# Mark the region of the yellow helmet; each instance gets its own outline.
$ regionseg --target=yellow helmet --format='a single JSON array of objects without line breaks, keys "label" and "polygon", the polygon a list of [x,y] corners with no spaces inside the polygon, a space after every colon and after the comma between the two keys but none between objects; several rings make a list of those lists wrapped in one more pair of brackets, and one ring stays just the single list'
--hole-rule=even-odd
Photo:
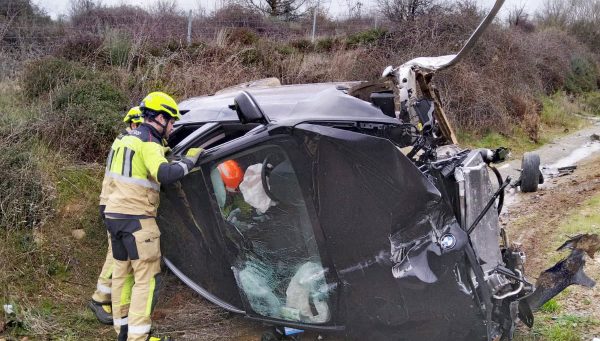
[{"label": "yellow helmet", "polygon": [[140,108],[141,107],[137,106],[136,107],[132,107],[127,113],[123,119],[123,123],[124,122],[128,124],[134,123],[139,124],[143,123],[142,113]]},{"label": "yellow helmet", "polygon": [[174,99],[168,95],[162,92],[152,92],[145,97],[140,104],[140,109],[148,109],[156,113],[163,113],[168,115],[178,121],[181,117],[179,111],[178,106]]}]

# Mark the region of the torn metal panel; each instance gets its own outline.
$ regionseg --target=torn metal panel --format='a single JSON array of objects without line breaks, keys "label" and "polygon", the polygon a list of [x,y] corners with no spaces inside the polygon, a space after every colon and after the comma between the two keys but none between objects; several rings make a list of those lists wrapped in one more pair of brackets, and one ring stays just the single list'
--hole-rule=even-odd
[{"label": "torn metal panel", "polygon": [[574,249],[568,257],[562,260],[552,267],[541,273],[536,283],[536,290],[525,299],[533,311],[537,310],[545,303],[557,295],[569,286],[575,284],[581,285],[587,287],[594,287],[596,283],[585,274],[583,268],[585,264],[585,251],[578,249]]},{"label": "torn metal panel", "polygon": [[[378,340],[452,339],[457,340],[487,339],[479,308],[471,293],[463,249],[467,242],[466,235],[460,228],[451,209],[441,198],[440,191],[388,140],[327,127],[303,124],[296,127],[294,134],[314,157],[313,166],[315,198],[320,224],[325,236],[327,248],[342,283],[341,298],[345,311],[349,336],[354,339],[368,338]],[[395,277],[392,269],[399,264],[410,264],[404,276]]]}]

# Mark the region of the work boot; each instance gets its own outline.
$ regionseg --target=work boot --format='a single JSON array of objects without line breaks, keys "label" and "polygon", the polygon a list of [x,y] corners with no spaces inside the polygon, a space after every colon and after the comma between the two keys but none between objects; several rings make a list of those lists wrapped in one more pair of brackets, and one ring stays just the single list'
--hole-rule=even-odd
[{"label": "work boot", "polygon": [[169,336],[164,336],[160,337],[154,336],[150,336],[148,339],[148,341],[173,341],[173,339]]},{"label": "work boot", "polygon": [[88,307],[92,310],[99,322],[108,325],[112,325],[113,321],[111,305],[109,304],[103,304],[92,300],[88,303]]}]

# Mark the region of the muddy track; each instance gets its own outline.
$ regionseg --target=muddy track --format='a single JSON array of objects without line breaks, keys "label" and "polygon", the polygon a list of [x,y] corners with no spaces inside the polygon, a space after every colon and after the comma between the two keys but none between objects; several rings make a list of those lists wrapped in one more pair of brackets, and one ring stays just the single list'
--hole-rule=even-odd
[{"label": "muddy track", "polygon": [[[568,252],[557,252],[556,250],[569,236],[560,229],[561,222],[571,213],[581,211],[586,201],[592,197],[600,194],[600,157],[595,157],[586,160],[579,164],[577,169],[572,175],[551,179],[549,184],[536,193],[518,193],[516,200],[501,218],[511,242],[521,243],[527,255],[527,277],[531,280],[535,280],[540,273],[554,264],[561,258],[567,256]],[[600,320],[600,285],[590,289],[579,286],[572,286],[559,296],[561,301],[562,310],[559,314],[576,316]],[[600,261],[588,258],[585,268],[585,273],[600,284]],[[600,326],[597,324],[580,328],[585,340],[589,340],[600,335]],[[526,336],[531,333],[527,328],[523,327],[519,331]]]}]

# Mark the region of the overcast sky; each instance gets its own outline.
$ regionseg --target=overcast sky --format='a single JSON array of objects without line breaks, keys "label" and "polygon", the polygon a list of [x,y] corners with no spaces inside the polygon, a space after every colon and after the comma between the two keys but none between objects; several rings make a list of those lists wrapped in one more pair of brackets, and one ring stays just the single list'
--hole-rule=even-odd
[{"label": "overcast sky", "polygon": [[[54,18],[59,16],[68,14],[70,0],[33,0],[38,5]],[[220,7],[224,1],[221,0],[175,0],[181,10],[197,10],[201,6],[209,13]],[[343,16],[348,14],[348,2],[355,4],[356,0],[320,0],[322,6],[328,9],[330,14],[334,16]],[[544,0],[506,0],[502,10],[504,16],[507,11],[515,7],[520,7],[524,5],[528,13],[533,13],[541,6]],[[132,0],[100,0],[103,5],[117,5],[122,4],[135,5],[146,8],[156,1]],[[366,10],[375,7],[377,0],[360,0]],[[482,7],[489,8],[496,0],[478,0]]]}]

